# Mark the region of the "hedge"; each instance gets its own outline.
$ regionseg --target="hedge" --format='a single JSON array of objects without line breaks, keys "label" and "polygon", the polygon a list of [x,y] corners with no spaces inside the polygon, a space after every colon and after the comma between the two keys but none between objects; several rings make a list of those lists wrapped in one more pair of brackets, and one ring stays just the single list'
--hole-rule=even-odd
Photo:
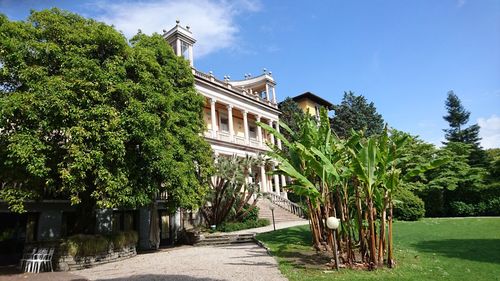
[{"label": "hedge", "polygon": [[421,199],[412,192],[405,189],[403,189],[395,194],[394,198],[396,202],[394,206],[394,217],[399,220],[410,221],[414,221],[424,217],[425,213],[425,206],[423,200]]},{"label": "hedge", "polygon": [[255,228],[270,225],[270,221],[267,219],[259,219],[255,221],[235,222],[228,222],[224,223],[218,227],[217,228],[218,231],[225,232],[230,232],[247,229]]},{"label": "hedge", "polygon": [[103,235],[91,235],[79,234],[68,237],[61,244],[62,248],[68,255],[82,257],[93,256],[105,254],[111,249],[122,249],[126,247],[135,246],[138,241],[138,234],[134,231],[128,231],[124,232],[120,232],[105,236]]}]

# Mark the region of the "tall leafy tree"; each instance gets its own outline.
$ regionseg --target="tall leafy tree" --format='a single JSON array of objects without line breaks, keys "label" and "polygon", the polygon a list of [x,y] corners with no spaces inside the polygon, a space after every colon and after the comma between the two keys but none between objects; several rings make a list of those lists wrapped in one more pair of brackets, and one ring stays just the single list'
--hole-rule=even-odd
[{"label": "tall leafy tree", "polygon": [[364,130],[366,136],[368,136],[381,133],[384,127],[384,121],[381,114],[377,113],[376,107],[373,102],[368,102],[365,97],[361,95],[357,96],[353,92],[349,91],[350,92],[345,92],[341,104],[332,106],[335,113],[334,117],[331,120],[331,126],[334,131],[340,138],[348,138],[352,129],[356,131]]},{"label": "tall leafy tree", "polygon": [[444,144],[451,142],[458,142],[472,145],[473,149],[469,157],[469,164],[476,166],[487,166],[487,156],[483,149],[480,146],[480,141],[479,132],[480,128],[478,124],[474,124],[467,127],[464,126],[469,122],[470,112],[465,109],[457,95],[452,91],[447,92],[447,98],[445,102],[445,106],[448,114],[442,117],[449,123],[449,129],[444,129],[446,141]]},{"label": "tall leafy tree", "polygon": [[196,93],[191,69],[185,60],[174,55],[170,47],[159,34],[149,36],[139,33],[130,42],[112,27],[68,12],[54,9],[31,13],[27,21],[19,22],[10,21],[0,14],[0,199],[5,200],[13,211],[23,212],[25,199],[61,198],[69,199],[83,211],[92,211],[94,207],[103,208],[148,205],[158,192],[168,191],[168,200],[171,207],[196,207],[201,203],[208,188],[207,180],[212,168],[210,147],[201,136],[204,125],[202,117],[203,97]]},{"label": "tall leafy tree", "polygon": [[[298,124],[306,117],[303,111],[295,101],[288,96],[286,99],[278,104],[279,109],[281,112],[280,118],[280,122],[284,123],[293,131],[298,131],[299,126]],[[288,140],[291,136],[287,131],[284,131],[283,134]]]}]

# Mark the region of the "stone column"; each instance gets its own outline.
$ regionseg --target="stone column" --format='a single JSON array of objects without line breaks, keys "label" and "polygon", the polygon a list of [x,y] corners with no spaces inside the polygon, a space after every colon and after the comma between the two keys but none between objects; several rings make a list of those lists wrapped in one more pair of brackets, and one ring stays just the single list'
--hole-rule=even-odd
[{"label": "stone column", "polygon": [[48,210],[40,212],[38,223],[37,239],[38,241],[47,240],[52,240],[60,238],[61,234],[62,218],[62,211],[56,210]]},{"label": "stone column", "polygon": [[[282,144],[280,139],[278,137],[277,140],[277,145],[279,149],[282,149]],[[276,128],[277,132],[280,132],[280,128],[279,121],[277,121],[276,124]]]},{"label": "stone column", "polygon": [[273,103],[276,104],[276,97],[275,88],[273,85],[272,89]]},{"label": "stone column", "polygon": [[192,68],[194,65],[193,50],[193,46],[191,45],[189,45],[188,51],[190,64]]},{"label": "stone column", "polygon": [[269,84],[268,85],[266,82],[266,99],[269,103],[270,99]]},{"label": "stone column", "polygon": [[[263,144],[262,133],[262,128],[259,126],[257,126],[257,134],[259,142],[259,146],[261,146],[262,148]],[[259,115],[257,115],[256,120],[258,122],[262,121],[261,120],[261,116]]]},{"label": "stone column", "polygon": [[216,108],[215,110],[216,100],[212,98],[210,99],[211,107],[211,120],[212,134],[212,138],[216,138]]},{"label": "stone column", "polygon": [[[286,179],[285,175],[281,175],[282,188],[283,187],[287,186],[286,185]],[[287,198],[287,193],[284,189],[281,195],[286,198]]]},{"label": "stone column", "polygon": [[234,141],[234,136],[233,119],[232,112],[233,106],[231,105],[227,105],[228,117],[229,135],[231,143],[232,142]]},{"label": "stone column", "polygon": [[178,241],[179,237],[180,234],[183,228],[182,224],[181,215],[182,209],[178,208],[174,214],[173,215],[172,225],[171,227],[173,236],[172,239],[172,244],[173,244]]},{"label": "stone column", "polygon": [[249,167],[248,170],[248,183],[251,184],[253,183],[252,172],[252,167]]},{"label": "stone column", "polygon": [[[280,190],[279,179],[279,175],[276,174],[272,177],[274,177],[274,181],[275,191],[276,194],[281,195]],[[276,170],[276,166],[278,165],[274,164],[273,165],[273,171]]]},{"label": "stone column", "polygon": [[243,112],[244,129],[245,139],[245,143],[248,144],[249,144],[249,134],[248,117],[248,112],[249,111],[245,110]]},{"label": "stone column", "polygon": [[[270,141],[274,146],[275,144],[275,139],[273,134],[271,132],[270,134],[271,139]],[[271,120],[269,120],[268,125],[273,128],[274,128],[273,125],[273,121]]]},{"label": "stone column", "polygon": [[260,168],[260,174],[261,180],[260,178],[261,186],[260,185],[261,192],[268,192],[267,183],[267,177],[265,169],[265,165],[261,165]]},{"label": "stone column", "polygon": [[139,241],[138,243],[139,249],[146,250],[147,250],[151,249],[150,240],[149,241],[150,221],[150,211],[148,207],[140,207],[139,210],[139,227],[138,231]]},{"label": "stone column", "polygon": [[181,49],[181,42],[178,38],[176,41],[176,55],[180,56],[181,54],[182,56]]}]

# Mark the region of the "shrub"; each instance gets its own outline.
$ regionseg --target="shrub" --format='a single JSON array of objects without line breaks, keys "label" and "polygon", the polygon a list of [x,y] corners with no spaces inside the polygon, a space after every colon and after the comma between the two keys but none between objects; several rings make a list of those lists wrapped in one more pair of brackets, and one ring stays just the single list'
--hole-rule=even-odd
[{"label": "shrub", "polygon": [[254,221],[238,222],[230,222],[224,223],[218,227],[217,228],[218,231],[225,232],[230,232],[247,229],[255,228],[270,225],[270,221],[267,219],[259,219]]},{"label": "shrub", "polygon": [[[245,204],[245,205],[243,208],[243,213],[247,213],[246,214],[242,219],[241,222],[256,221],[259,219],[258,217],[260,209],[257,206],[253,206],[249,204]],[[250,211],[246,211],[250,209]]]},{"label": "shrub", "polygon": [[473,216],[477,214],[476,209],[472,204],[468,204],[461,201],[455,201],[450,203],[450,214],[453,216],[458,216],[462,217],[469,216]]},{"label": "shrub", "polygon": [[493,198],[486,202],[486,206],[484,212],[481,214],[483,215],[498,216],[500,215],[500,197],[496,197],[498,198]]},{"label": "shrub", "polygon": [[450,212],[452,216],[475,216],[480,215],[491,216],[495,216],[500,215],[500,197],[492,198],[488,200],[480,202],[476,204],[468,204],[460,201],[450,202]]},{"label": "shrub", "polygon": [[100,255],[108,252],[111,246],[115,249],[119,250],[128,247],[136,245],[138,241],[138,234],[134,231],[127,231],[123,232],[120,232],[106,236],[98,235],[89,235],[79,234],[68,237],[61,245],[62,249],[69,255],[76,257],[83,257]]},{"label": "shrub", "polygon": [[138,240],[138,234],[134,231],[127,231],[123,232],[120,232],[113,234],[109,236],[109,240],[113,243],[113,248],[116,249],[121,249],[132,246],[137,244]]},{"label": "shrub", "polygon": [[79,234],[68,237],[66,241],[62,243],[68,254],[74,256],[79,256],[83,257],[88,256],[94,256],[107,253],[110,245],[110,241],[106,237],[99,235],[89,235]]},{"label": "shrub", "polygon": [[395,194],[394,198],[396,202],[394,206],[394,216],[396,219],[408,221],[414,221],[424,217],[425,213],[425,209],[424,202],[417,196],[410,191],[405,189],[401,189],[398,193]]}]

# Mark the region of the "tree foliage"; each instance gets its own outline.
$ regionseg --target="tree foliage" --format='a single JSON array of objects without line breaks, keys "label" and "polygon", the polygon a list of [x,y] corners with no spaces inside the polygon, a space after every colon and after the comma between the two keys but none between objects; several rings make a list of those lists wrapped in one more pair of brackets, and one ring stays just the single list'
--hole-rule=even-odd
[{"label": "tree foliage", "polygon": [[341,138],[346,138],[350,136],[351,130],[357,131],[364,130],[366,136],[368,136],[381,133],[384,126],[384,121],[381,115],[377,113],[376,108],[373,102],[368,103],[365,97],[361,95],[357,96],[353,92],[349,91],[350,92],[344,92],[344,95],[341,104],[332,106],[335,112],[335,116],[331,120],[331,126],[334,132]]},{"label": "tree foliage", "polygon": [[485,167],[487,164],[487,157],[485,152],[480,146],[480,141],[479,132],[480,128],[478,124],[474,124],[467,127],[463,127],[469,122],[470,112],[465,109],[457,95],[455,95],[453,91],[449,91],[445,102],[445,106],[448,114],[442,117],[449,123],[450,128],[444,129],[446,141],[444,144],[451,142],[457,142],[471,145],[473,150],[472,151],[469,158],[469,164],[476,166],[480,166]]},{"label": "tree foliage", "polygon": [[239,157],[235,156],[220,156],[215,159],[215,172],[211,181],[211,188],[207,195],[206,201],[209,202],[200,209],[206,222],[209,226],[214,225],[219,226],[223,223],[229,221],[242,221],[251,216],[256,207],[257,200],[261,195],[258,183],[248,181],[250,168],[266,163],[262,157]]},{"label": "tree foliage", "polygon": [[53,9],[31,13],[27,21],[15,22],[0,15],[0,180],[1,184],[0,198],[6,201],[12,210],[22,212],[24,199],[58,198],[71,199],[72,204],[83,203],[101,208],[145,205],[151,202],[158,192],[167,191],[170,205],[174,207],[196,207],[204,197],[211,168],[211,149],[200,135],[204,126],[202,115],[204,98],[195,92],[194,81],[189,64],[183,59],[175,56],[171,48],[159,34],[149,36],[139,33],[129,42],[113,27],[64,11]]},{"label": "tree foliage", "polygon": [[[284,123],[293,131],[297,131],[300,122],[305,118],[305,114],[303,111],[295,101],[288,96],[286,99],[278,104],[279,109],[281,112],[280,118],[280,122]],[[290,139],[291,135],[284,131],[283,134],[287,139]]]},{"label": "tree foliage", "polygon": [[[403,171],[399,166],[408,137],[404,135],[392,135],[386,127],[380,134],[367,137],[359,132],[351,131],[349,139],[340,139],[332,132],[326,111],[322,109],[319,124],[311,118],[306,118],[298,123],[298,130],[294,131],[284,124],[279,125],[293,137],[288,140],[274,128],[261,123],[259,125],[279,139],[287,149],[280,149],[276,147],[269,153],[270,157],[277,160],[279,164],[277,173],[283,174],[294,180],[287,187],[296,194],[305,197],[310,221],[313,244],[316,249],[330,251],[335,244],[339,246],[342,259],[346,266],[353,266],[358,263],[362,263],[368,268],[372,269],[385,263],[391,268],[394,264],[392,230],[394,195],[410,179],[445,162],[438,159],[430,159],[425,163],[409,167]],[[327,230],[324,219],[331,216],[339,217],[341,224],[336,242],[331,231]]]}]

